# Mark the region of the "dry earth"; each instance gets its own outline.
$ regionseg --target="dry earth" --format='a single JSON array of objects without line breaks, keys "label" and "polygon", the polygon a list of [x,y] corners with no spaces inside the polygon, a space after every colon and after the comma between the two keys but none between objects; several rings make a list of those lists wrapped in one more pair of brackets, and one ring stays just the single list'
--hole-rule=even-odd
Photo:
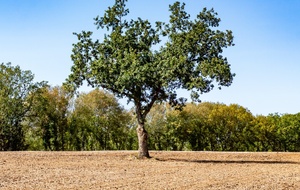
[{"label": "dry earth", "polygon": [[153,158],[141,160],[135,158],[136,152],[130,151],[100,151],[98,152],[0,152],[0,189],[93,189],[185,189],[277,189],[300,189],[300,153],[250,153],[216,152],[176,152],[154,151],[150,153]]}]

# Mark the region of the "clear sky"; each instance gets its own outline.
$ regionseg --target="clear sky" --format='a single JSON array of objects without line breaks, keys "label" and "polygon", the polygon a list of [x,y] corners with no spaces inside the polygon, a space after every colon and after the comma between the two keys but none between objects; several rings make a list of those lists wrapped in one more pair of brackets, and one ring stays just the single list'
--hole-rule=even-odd
[{"label": "clear sky", "polygon": [[[215,89],[211,92],[202,96],[203,101],[219,102],[228,104],[235,103],[247,108],[255,115],[260,114],[267,115],[271,113],[296,113],[300,112],[300,13],[300,0],[285,1],[281,0],[228,0],[224,1],[216,0],[186,0],[186,11],[191,14],[192,18],[205,7],[215,9],[221,19],[220,30],[228,29],[233,31],[235,46],[227,48],[224,52],[236,76],[232,85],[221,90]],[[31,70],[37,81],[47,80],[53,86],[62,84],[69,75],[72,64],[70,57],[72,50],[72,43],[76,43],[76,37],[71,33],[86,30],[90,30],[95,32],[94,38],[102,38],[104,33],[96,30],[93,19],[98,15],[102,16],[107,7],[113,4],[114,0],[7,0],[0,0],[0,63],[10,62],[14,65],[18,65],[24,70]],[[133,18],[139,17],[153,21],[167,21],[169,16],[168,5],[176,1],[166,0],[130,0],[127,4]],[[180,95],[190,96],[181,91]],[[125,105],[125,101],[121,101]]]}]

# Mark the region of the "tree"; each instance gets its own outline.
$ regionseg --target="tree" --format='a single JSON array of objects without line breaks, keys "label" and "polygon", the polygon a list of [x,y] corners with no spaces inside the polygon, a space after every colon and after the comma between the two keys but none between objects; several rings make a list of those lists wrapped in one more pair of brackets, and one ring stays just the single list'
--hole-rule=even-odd
[{"label": "tree", "polygon": [[297,114],[284,114],[281,116],[279,121],[277,125],[278,125],[277,133],[280,144],[280,150],[283,151],[299,151],[300,149],[299,144],[300,146],[300,115],[299,113]]},{"label": "tree", "polygon": [[31,95],[38,91],[42,87],[47,83],[43,82],[33,82],[34,76],[29,70],[24,71],[18,66],[12,66],[10,62],[6,64],[2,63],[0,66],[0,150],[22,150],[26,149],[24,131],[22,123],[25,119],[32,108],[32,104],[35,97]]},{"label": "tree", "polygon": [[193,103],[187,104],[188,105],[184,108],[183,113],[186,112],[185,114],[180,114],[186,117],[180,118],[185,120],[184,124],[188,126],[188,140],[191,150],[203,151],[204,150],[209,150],[209,138],[212,134],[207,131],[211,128],[207,125],[208,116],[211,112],[212,111],[212,107],[214,107],[214,104],[207,102],[203,102],[205,103],[197,104]]},{"label": "tree", "polygon": [[43,140],[43,145],[45,150],[65,150],[66,142],[67,141],[66,137],[66,133],[68,129],[68,125],[67,121],[68,115],[68,111],[70,104],[71,97],[66,91],[63,87],[58,86],[52,87],[48,86],[43,88],[38,96],[37,95],[33,102],[34,103],[33,108],[31,112],[30,123],[31,130],[33,131],[35,130],[39,132],[41,137]]},{"label": "tree", "polygon": [[150,149],[159,150],[167,149],[168,141],[167,136],[168,136],[167,132],[168,132],[166,127],[167,121],[167,117],[168,113],[170,110],[170,106],[165,103],[166,104],[155,104],[150,111],[147,116],[147,122],[146,127],[148,128],[148,132],[151,137],[148,142],[148,145]]},{"label": "tree", "polygon": [[255,122],[255,126],[254,128],[256,132],[256,136],[257,140],[256,139],[257,146],[259,151],[280,151],[278,143],[280,142],[279,137],[277,133],[280,121],[281,116],[277,113],[275,114],[270,114],[267,116],[260,115],[256,116]]},{"label": "tree", "polygon": [[216,145],[218,146],[218,150],[227,151],[243,151],[251,149],[251,143],[249,139],[252,135],[253,122],[254,118],[250,111],[243,107],[236,104],[232,104],[228,106],[224,104],[215,104],[214,108],[211,111],[209,115],[208,120],[211,130],[210,132],[215,135],[214,139],[216,140]]},{"label": "tree", "polygon": [[76,150],[91,150],[126,149],[126,143],[128,139],[129,128],[128,125],[130,118],[129,114],[120,106],[116,98],[111,94],[106,91],[96,89],[88,93],[81,93],[77,99],[75,100],[74,109],[72,112],[70,119],[70,135]]},{"label": "tree", "polygon": [[177,89],[186,89],[191,92],[192,100],[199,101],[200,94],[210,92],[216,86],[230,86],[234,76],[231,72],[227,59],[222,56],[223,49],[233,45],[233,36],[230,30],[223,31],[213,29],[219,26],[220,19],[214,10],[203,9],[193,21],[185,10],[185,4],[177,2],[169,6],[170,16],[169,23],[157,21],[154,26],[148,21],[140,18],[128,20],[126,19],[129,12],[125,4],[128,0],[116,0],[114,5],[106,10],[104,16],[95,18],[96,29],[108,29],[102,42],[92,40],[92,31],[77,33],[78,41],[73,47],[72,59],[74,64],[71,69],[71,73],[68,78],[66,84],[74,90],[81,86],[85,80],[93,87],[100,87],[108,90],[120,98],[126,97],[129,101],[134,103],[138,126],[137,131],[139,147],[139,157],[150,157],[147,145],[148,134],[145,128],[146,117],[154,104],[167,101],[173,106],[182,107],[186,101],[185,97],[177,97]]}]

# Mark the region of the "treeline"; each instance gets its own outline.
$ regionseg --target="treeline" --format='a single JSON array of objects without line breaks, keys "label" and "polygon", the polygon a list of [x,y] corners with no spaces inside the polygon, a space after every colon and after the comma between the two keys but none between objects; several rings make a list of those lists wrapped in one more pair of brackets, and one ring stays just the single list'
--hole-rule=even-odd
[{"label": "treeline", "polygon": [[[57,151],[70,150],[137,150],[136,121],[133,111],[124,109],[113,95],[105,91],[96,89],[88,93],[80,93],[75,97],[59,86],[51,87],[44,82],[34,83],[31,71],[23,71],[18,67],[13,67],[9,64],[1,64],[0,83],[0,150],[53,150]],[[267,116],[255,116],[247,109],[237,104],[227,105],[220,103],[203,102],[199,104],[191,103],[187,104],[182,111],[178,111],[166,104],[156,104],[147,117],[147,129],[150,136],[149,141],[149,148],[153,150],[174,150],[239,151],[300,151],[300,114],[271,114]]]},{"label": "treeline", "polygon": [[190,103],[180,112],[173,109],[167,106],[157,105],[150,114],[149,119],[148,128],[151,136],[150,143],[151,149],[160,150],[195,150],[200,151],[204,150],[209,151],[300,151],[300,113],[296,114],[271,114],[267,116],[253,116],[250,111],[240,105],[234,104],[228,105],[217,103],[204,102],[199,104]]}]

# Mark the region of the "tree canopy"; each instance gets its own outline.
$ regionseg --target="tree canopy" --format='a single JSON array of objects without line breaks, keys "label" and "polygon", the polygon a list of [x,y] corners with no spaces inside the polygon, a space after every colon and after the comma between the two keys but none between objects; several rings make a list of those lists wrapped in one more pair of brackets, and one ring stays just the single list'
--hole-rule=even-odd
[{"label": "tree canopy", "polygon": [[71,139],[74,143],[77,150],[97,150],[126,149],[126,143],[128,139],[129,127],[130,116],[119,104],[116,98],[111,94],[106,91],[96,89],[88,93],[81,93],[75,101],[74,105],[74,109],[70,115],[70,135]]},{"label": "tree canopy", "polygon": [[73,44],[73,52],[71,56],[74,63],[66,83],[75,89],[82,85],[85,80],[92,86],[106,89],[121,98],[125,97],[135,105],[135,112],[139,126],[137,129],[139,140],[140,157],[149,157],[146,143],[147,139],[147,133],[144,127],[147,115],[154,103],[168,101],[170,105],[182,107],[186,103],[186,98],[177,96],[177,89],[186,89],[191,92],[191,98],[195,101],[200,101],[200,94],[210,92],[215,86],[230,86],[233,80],[234,75],[226,58],[222,56],[223,49],[233,45],[233,36],[231,30],[222,31],[213,29],[218,27],[221,20],[213,9],[209,10],[205,8],[192,20],[186,11],[184,3],[176,2],[169,6],[170,18],[168,23],[159,21],[154,24],[141,18],[127,20],[129,11],[126,7],[126,0],[116,0],[114,5],[106,10],[104,16],[95,18],[95,24],[98,29],[107,29],[103,41],[93,40],[91,31],[86,31],[75,33],[78,39],[77,43]]},{"label": "tree canopy", "polygon": [[24,71],[18,66],[12,66],[11,63],[1,63],[0,66],[0,150],[21,150],[26,149],[26,147],[22,125],[21,125],[25,118],[28,114],[32,107],[32,103],[34,98],[35,97],[30,95],[37,91],[47,83],[43,82],[33,82],[34,76],[29,70]]}]

